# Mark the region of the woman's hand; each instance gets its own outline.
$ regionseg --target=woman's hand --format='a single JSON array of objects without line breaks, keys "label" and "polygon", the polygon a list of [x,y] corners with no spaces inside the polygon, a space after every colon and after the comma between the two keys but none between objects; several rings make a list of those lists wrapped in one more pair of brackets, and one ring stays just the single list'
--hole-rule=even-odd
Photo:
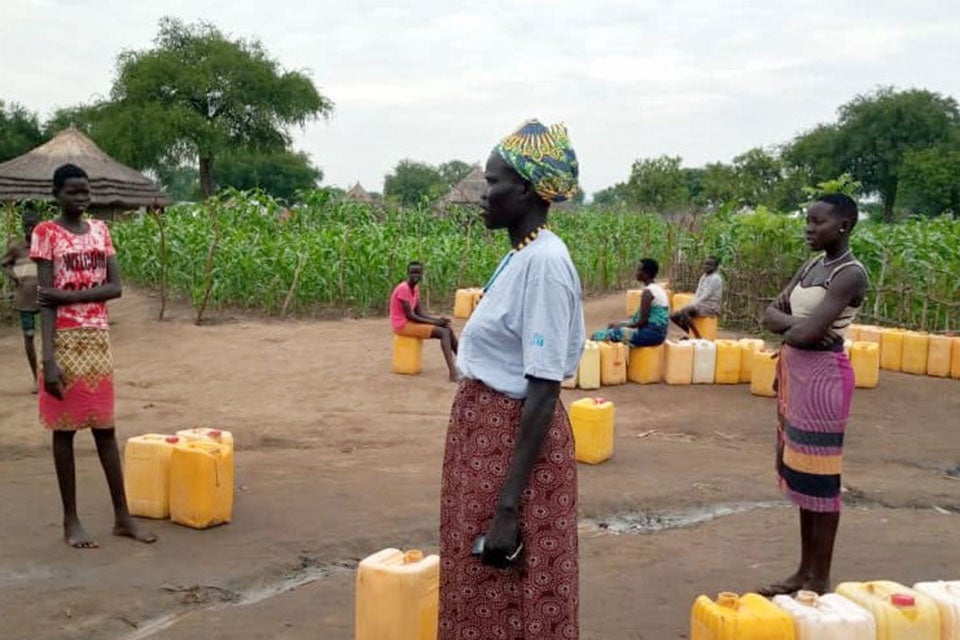
[{"label": "woman's hand", "polygon": [[61,306],[71,304],[75,301],[73,292],[60,289],[53,287],[47,287],[39,286],[37,292],[37,302],[43,307],[55,308]]},{"label": "woman's hand", "polygon": [[516,552],[520,542],[519,517],[516,509],[508,508],[498,508],[486,536],[482,559],[483,564],[503,569],[508,567],[513,563],[508,558]]},{"label": "woman's hand", "polygon": [[57,399],[62,401],[65,387],[64,374],[62,370],[54,359],[44,361],[43,368],[44,387],[47,393],[48,393]]}]

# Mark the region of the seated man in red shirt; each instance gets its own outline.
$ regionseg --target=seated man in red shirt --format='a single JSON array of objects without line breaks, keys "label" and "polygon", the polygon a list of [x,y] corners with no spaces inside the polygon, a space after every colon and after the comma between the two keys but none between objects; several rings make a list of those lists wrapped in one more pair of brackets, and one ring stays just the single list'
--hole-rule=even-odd
[{"label": "seated man in red shirt", "polygon": [[393,290],[390,300],[390,312],[392,328],[395,334],[422,339],[439,338],[448,368],[451,381],[455,382],[459,379],[454,358],[458,348],[457,338],[450,324],[451,319],[443,317],[430,317],[421,312],[419,302],[419,284],[423,276],[423,266],[418,262],[410,262],[408,269],[408,279],[402,282]]}]

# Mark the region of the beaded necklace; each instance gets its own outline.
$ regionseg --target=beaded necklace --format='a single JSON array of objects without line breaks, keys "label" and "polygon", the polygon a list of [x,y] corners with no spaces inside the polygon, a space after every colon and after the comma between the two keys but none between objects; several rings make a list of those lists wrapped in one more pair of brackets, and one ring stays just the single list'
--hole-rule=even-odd
[{"label": "beaded necklace", "polygon": [[542,231],[548,228],[547,224],[543,224],[532,231],[519,243],[515,246],[501,263],[499,267],[487,282],[483,289],[484,294],[488,291],[498,277],[510,262],[513,256],[534,241]]}]

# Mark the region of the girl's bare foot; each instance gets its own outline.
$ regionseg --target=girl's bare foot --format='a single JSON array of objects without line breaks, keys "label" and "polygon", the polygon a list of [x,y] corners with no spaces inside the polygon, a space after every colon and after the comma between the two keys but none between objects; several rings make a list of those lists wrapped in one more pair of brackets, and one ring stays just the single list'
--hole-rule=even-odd
[{"label": "girl's bare foot", "polygon": [[[779,595],[789,595],[801,590],[815,590],[808,587],[810,581],[806,580],[798,574],[794,575],[781,582],[770,585],[757,590],[759,595],[769,598]],[[822,593],[820,590],[816,593]]]},{"label": "girl's bare foot", "polygon": [[86,533],[78,519],[64,521],[64,538],[67,544],[78,549],[94,549],[99,547],[98,543],[95,541]]},{"label": "girl's bare foot", "polygon": [[157,537],[154,533],[141,529],[132,516],[128,516],[118,518],[115,524],[113,532],[114,536],[129,537],[135,540],[146,543],[152,543],[156,541]]}]

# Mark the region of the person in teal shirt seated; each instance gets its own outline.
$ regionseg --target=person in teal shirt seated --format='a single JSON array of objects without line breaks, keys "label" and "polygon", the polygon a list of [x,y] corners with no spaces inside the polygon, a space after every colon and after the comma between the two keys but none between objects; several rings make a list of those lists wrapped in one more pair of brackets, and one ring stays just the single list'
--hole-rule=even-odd
[{"label": "person in teal shirt seated", "polygon": [[607,329],[596,331],[592,340],[599,341],[625,342],[632,346],[637,347],[658,346],[666,340],[669,320],[669,299],[663,287],[655,282],[659,269],[658,262],[650,258],[643,258],[637,267],[636,278],[644,286],[639,307],[630,320],[610,324]]}]

